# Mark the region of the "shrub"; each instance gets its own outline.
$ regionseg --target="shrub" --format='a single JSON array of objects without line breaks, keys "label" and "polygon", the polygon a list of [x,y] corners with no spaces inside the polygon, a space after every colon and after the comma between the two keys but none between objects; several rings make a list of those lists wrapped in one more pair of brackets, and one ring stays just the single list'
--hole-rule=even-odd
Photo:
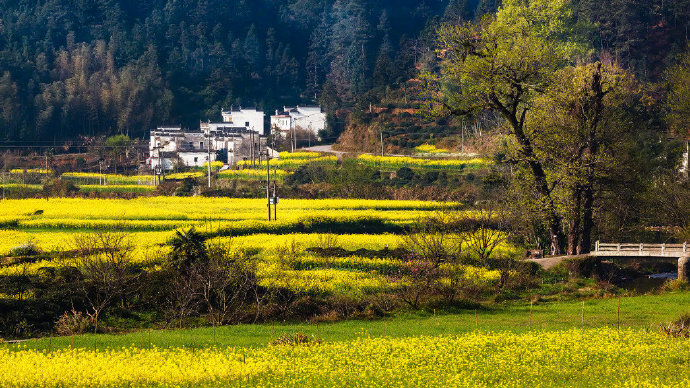
[{"label": "shrub", "polygon": [[184,178],[180,186],[176,188],[173,195],[176,196],[189,196],[193,195],[195,182],[192,178]]},{"label": "shrub", "polygon": [[678,338],[690,338],[690,313],[685,313],[675,320],[666,324],[661,324],[661,328],[662,332],[670,336]]},{"label": "shrub", "polygon": [[74,335],[81,334],[88,330],[90,330],[93,326],[94,321],[91,317],[73,309],[64,313],[58,320],[55,325],[56,332],[60,335]]},{"label": "shrub", "polygon": [[14,257],[29,256],[34,256],[40,254],[40,250],[33,242],[28,242],[14,247],[10,251],[10,255]]},{"label": "shrub", "polygon": [[402,168],[398,169],[396,174],[399,179],[408,181],[414,179],[415,175],[413,170],[408,167],[400,167]]},{"label": "shrub", "polygon": [[295,333],[284,333],[279,337],[269,343],[269,345],[276,346],[284,345],[291,346],[306,345],[317,344],[321,344],[322,340],[318,338],[313,335],[310,336],[300,332]]},{"label": "shrub", "polygon": [[59,178],[55,179],[49,180],[43,184],[43,192],[45,196],[62,197],[70,197],[74,195],[79,192],[79,188],[72,182],[67,180],[63,180]]},{"label": "shrub", "polygon": [[670,279],[665,282],[663,286],[663,290],[666,291],[684,291],[688,290],[689,286],[688,283],[682,280],[678,279]]}]

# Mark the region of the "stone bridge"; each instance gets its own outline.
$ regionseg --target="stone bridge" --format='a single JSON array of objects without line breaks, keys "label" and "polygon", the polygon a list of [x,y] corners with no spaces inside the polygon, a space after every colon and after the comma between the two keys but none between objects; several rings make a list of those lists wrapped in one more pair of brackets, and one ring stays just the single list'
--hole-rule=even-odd
[{"label": "stone bridge", "polygon": [[687,242],[680,244],[668,244],[664,243],[660,244],[634,243],[603,243],[596,241],[595,248],[590,254],[591,256],[602,257],[620,257],[643,258],[673,258],[678,260],[678,279],[684,281],[688,282],[688,273],[690,258],[690,247]]},{"label": "stone bridge", "polygon": [[594,250],[588,254],[573,256],[569,256],[549,257],[541,259],[527,259],[541,265],[544,269],[548,269],[556,265],[565,260],[580,258],[591,256],[602,258],[617,258],[626,257],[630,258],[669,259],[677,259],[678,263],[678,279],[687,282],[690,278],[688,272],[690,269],[690,247],[687,242],[680,244],[664,244],[630,243],[602,243],[597,240]]}]

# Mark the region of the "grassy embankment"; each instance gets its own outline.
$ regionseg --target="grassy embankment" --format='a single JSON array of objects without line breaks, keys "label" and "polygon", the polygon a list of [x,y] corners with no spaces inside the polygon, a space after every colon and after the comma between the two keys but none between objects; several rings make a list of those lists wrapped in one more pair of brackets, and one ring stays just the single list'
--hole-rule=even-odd
[{"label": "grassy embankment", "polygon": [[[394,317],[370,321],[350,320],[327,324],[293,323],[224,326],[215,328],[215,344],[219,347],[261,347],[283,333],[300,332],[317,335],[326,342],[349,341],[365,335],[376,337],[408,337],[464,334],[475,331],[477,327],[480,332],[502,332],[524,333],[530,331],[553,331],[585,328],[618,327],[618,298],[586,300],[584,304],[584,323],[582,323],[582,303],[578,301],[539,303],[533,305],[530,324],[530,306],[523,304],[511,304],[475,310],[470,309],[435,314],[431,312],[411,313],[402,313]],[[669,321],[690,310],[690,291],[620,298],[620,327],[659,331],[659,324]],[[182,330],[150,330],[118,335],[98,335],[97,348],[116,348],[132,346],[149,348],[149,333],[152,344],[157,347],[191,347],[193,343],[197,347],[213,346],[214,329],[210,327]],[[78,336],[46,338],[24,342],[21,349],[54,349],[72,347],[94,348],[94,338],[92,334]]]}]

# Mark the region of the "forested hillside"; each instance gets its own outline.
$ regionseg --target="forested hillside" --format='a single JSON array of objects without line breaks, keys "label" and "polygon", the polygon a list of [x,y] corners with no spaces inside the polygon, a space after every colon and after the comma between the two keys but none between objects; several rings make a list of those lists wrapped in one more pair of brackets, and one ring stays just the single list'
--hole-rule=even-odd
[{"label": "forested hillside", "polygon": [[[63,140],[82,135],[127,133],[131,136],[142,136],[155,125],[176,124],[192,127],[201,119],[218,119],[220,107],[255,105],[269,112],[285,104],[321,103],[329,112],[377,101],[385,88],[395,88],[418,72],[414,66],[432,49],[434,31],[442,21],[473,20],[496,9],[499,0],[153,0],[143,2],[130,0],[21,0],[4,2],[0,14],[0,139],[16,141]],[[575,4],[579,20],[590,23],[592,46],[606,52],[643,78],[658,78],[669,62],[668,58],[684,48],[688,35],[690,1],[577,0]]]}]

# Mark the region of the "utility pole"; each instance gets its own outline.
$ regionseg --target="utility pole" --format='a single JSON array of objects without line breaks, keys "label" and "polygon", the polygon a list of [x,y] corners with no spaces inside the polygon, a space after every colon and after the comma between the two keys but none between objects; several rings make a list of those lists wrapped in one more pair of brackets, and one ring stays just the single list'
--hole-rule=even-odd
[{"label": "utility pole", "polygon": [[211,188],[211,145],[210,126],[207,131],[207,144],[208,154],[207,158],[208,170],[208,187]]},{"label": "utility pole", "polygon": [[270,157],[268,149],[266,150],[267,178],[266,189],[267,199],[268,221],[271,221],[271,208],[270,187]]},{"label": "utility pole", "polygon": [[296,128],[293,126],[291,129],[292,134],[291,139],[291,146],[292,152],[295,152],[296,144],[297,144],[296,137]]},{"label": "utility pole", "polygon": [[254,139],[254,132],[252,129],[250,136],[251,142],[250,146],[251,158],[251,165],[253,169],[255,166],[255,158]]},{"label": "utility pole", "polygon": [[158,149],[159,159],[159,165],[161,169],[161,182],[164,181],[165,181],[165,172],[166,170],[165,161],[162,157],[161,154],[161,150],[163,147],[161,144]]},{"label": "utility pole", "polygon": [[686,137],[686,144],[685,163],[685,172],[686,178],[690,178],[690,139]]},{"label": "utility pole", "polygon": [[[2,199],[5,200],[5,172],[2,172]],[[274,190],[275,192],[275,189]]]},{"label": "utility pole", "polygon": [[384,150],[383,135],[383,131],[380,132],[381,149],[381,155],[383,158],[384,154]]},{"label": "utility pole", "polygon": [[[162,144],[157,145],[153,148],[156,150],[158,157],[158,161],[157,166],[153,166],[153,160],[152,162],[152,166],[154,170],[154,175],[156,176],[157,180],[157,184],[160,185],[164,179],[165,169],[164,162],[161,151],[164,148]],[[156,168],[158,168],[158,172],[156,174]]]},{"label": "utility pole", "polygon": [[277,183],[277,166],[278,165],[274,166],[274,172],[273,191],[273,195],[274,205],[273,203],[274,209],[274,220],[277,220],[277,187],[276,189]]}]

